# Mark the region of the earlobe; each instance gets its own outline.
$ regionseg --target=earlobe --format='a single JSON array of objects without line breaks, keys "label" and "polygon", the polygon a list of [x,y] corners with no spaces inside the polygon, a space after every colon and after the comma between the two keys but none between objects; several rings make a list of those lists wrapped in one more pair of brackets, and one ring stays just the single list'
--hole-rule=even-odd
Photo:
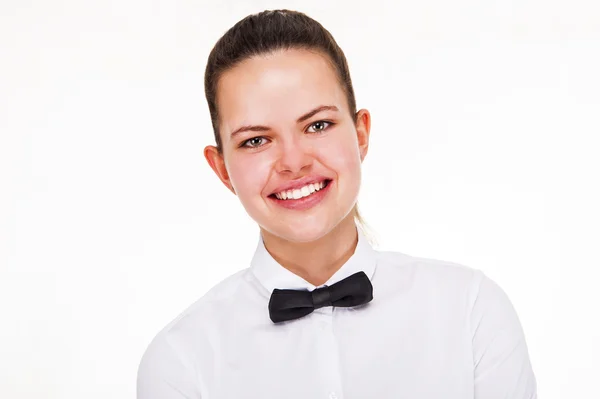
[{"label": "earlobe", "polygon": [[235,190],[234,190],[230,180],[224,160],[223,156],[218,150],[215,146],[210,145],[205,147],[204,151],[204,155],[209,165],[214,172],[217,176],[227,188],[235,194]]}]

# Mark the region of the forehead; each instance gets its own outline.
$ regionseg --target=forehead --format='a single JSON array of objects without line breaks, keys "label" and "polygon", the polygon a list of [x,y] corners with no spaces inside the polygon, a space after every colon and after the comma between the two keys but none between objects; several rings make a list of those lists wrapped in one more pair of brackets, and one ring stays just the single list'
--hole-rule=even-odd
[{"label": "forehead", "polygon": [[325,56],[315,52],[294,49],[278,51],[274,53],[250,58],[223,74],[218,82],[217,97],[222,133],[228,132],[242,124],[265,123],[284,123],[295,120],[301,115],[320,105],[335,105],[342,111],[347,109],[345,94],[340,84],[334,68]]}]

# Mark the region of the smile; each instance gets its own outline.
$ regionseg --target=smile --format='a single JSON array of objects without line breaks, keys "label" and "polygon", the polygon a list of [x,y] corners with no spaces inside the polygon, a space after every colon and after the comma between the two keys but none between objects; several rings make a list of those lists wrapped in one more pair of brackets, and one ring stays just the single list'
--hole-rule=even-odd
[{"label": "smile", "polygon": [[278,205],[289,209],[302,210],[310,208],[320,203],[329,191],[332,185],[332,180],[325,180],[318,183],[312,183],[297,189],[289,190],[269,195],[268,198],[272,200]]},{"label": "smile", "polygon": [[291,190],[283,191],[279,193],[274,194],[277,199],[284,200],[299,199],[311,195],[315,192],[317,192],[324,188],[327,184],[329,180],[325,180],[318,183],[312,183],[300,188]]}]

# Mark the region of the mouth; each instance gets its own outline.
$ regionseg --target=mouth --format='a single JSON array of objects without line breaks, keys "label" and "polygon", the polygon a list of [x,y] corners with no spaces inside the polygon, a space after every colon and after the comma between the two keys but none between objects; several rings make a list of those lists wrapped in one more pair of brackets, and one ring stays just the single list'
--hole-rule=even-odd
[{"label": "mouth", "polygon": [[313,183],[298,189],[290,190],[278,193],[273,193],[267,197],[277,205],[288,209],[299,210],[303,210],[311,208],[320,203],[331,189],[334,183],[332,179],[326,179],[318,183]]},{"label": "mouth", "polygon": [[277,200],[286,201],[292,201],[301,199],[309,197],[320,191],[324,189],[329,185],[332,180],[330,179],[326,179],[318,183],[313,183],[300,188],[296,189],[289,190],[278,193],[273,193],[267,197]]}]

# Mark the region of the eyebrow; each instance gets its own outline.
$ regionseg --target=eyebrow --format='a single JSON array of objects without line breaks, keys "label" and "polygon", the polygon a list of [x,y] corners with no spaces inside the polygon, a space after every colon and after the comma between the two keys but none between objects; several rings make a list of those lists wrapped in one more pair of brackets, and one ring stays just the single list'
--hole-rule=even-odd
[{"label": "eyebrow", "polygon": [[[331,105],[324,105],[316,108],[308,112],[297,119],[296,123],[300,123],[312,117],[320,112],[329,110],[332,111],[339,111],[338,107]],[[270,130],[270,128],[266,126],[258,125],[247,125],[236,129],[231,133],[230,138],[232,138],[236,135],[248,131],[261,132]]]}]

